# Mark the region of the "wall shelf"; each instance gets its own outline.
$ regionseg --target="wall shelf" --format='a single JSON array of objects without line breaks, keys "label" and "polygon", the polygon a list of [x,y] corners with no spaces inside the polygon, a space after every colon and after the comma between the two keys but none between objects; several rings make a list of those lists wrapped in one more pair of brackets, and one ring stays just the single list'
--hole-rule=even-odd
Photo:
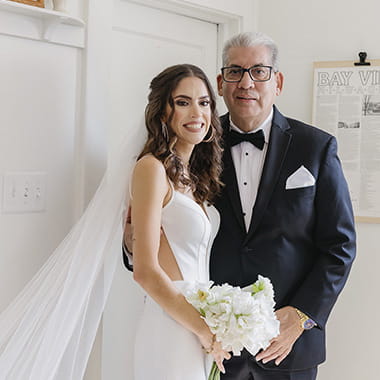
[{"label": "wall shelf", "polygon": [[0,34],[11,35],[31,39],[79,47],[84,47],[84,34],[85,24],[83,20],[65,13],[43,8],[23,4],[6,0],[0,0]]}]

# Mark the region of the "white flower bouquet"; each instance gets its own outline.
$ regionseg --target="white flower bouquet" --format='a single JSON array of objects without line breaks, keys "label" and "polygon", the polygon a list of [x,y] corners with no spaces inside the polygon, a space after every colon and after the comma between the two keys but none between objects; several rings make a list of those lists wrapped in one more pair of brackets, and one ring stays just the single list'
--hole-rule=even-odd
[{"label": "white flower bouquet", "polygon": [[[269,344],[270,340],[279,334],[279,323],[274,312],[274,291],[270,280],[259,275],[257,280],[254,284],[244,288],[236,287],[226,284],[213,286],[212,282],[205,284],[197,284],[185,290],[185,296],[188,302],[198,310],[212,332],[225,350],[232,351],[233,355],[239,355],[245,347],[253,356],[261,349],[265,349]],[[220,378],[220,372],[214,361],[208,380],[216,380]]]}]

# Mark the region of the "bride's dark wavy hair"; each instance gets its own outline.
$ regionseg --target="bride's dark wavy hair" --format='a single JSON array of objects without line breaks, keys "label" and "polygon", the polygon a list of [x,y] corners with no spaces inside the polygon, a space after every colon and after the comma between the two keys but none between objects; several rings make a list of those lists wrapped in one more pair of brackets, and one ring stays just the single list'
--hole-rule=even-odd
[{"label": "bride's dark wavy hair", "polygon": [[[193,192],[195,200],[199,203],[210,202],[220,191],[222,184],[220,177],[222,169],[222,146],[221,142],[222,130],[217,112],[215,95],[211,85],[205,73],[199,67],[189,64],[182,64],[169,67],[156,76],[151,82],[147,105],[145,111],[145,122],[148,133],[148,137],[143,149],[138,158],[139,159],[147,154],[151,154],[163,163],[168,177],[177,189],[182,186],[190,186]],[[211,124],[208,132],[203,141],[195,146],[188,165],[189,176],[185,175],[185,166],[175,149],[177,137],[170,126],[174,113],[174,105],[172,94],[181,80],[188,77],[196,77],[202,80],[206,87],[210,98],[211,118]],[[172,111],[167,120],[167,136],[163,130],[162,122],[168,103]]]}]

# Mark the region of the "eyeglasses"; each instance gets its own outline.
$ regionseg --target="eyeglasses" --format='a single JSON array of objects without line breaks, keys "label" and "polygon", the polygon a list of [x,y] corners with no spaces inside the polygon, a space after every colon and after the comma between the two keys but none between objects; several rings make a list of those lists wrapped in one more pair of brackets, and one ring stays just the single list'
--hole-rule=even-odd
[{"label": "eyeglasses", "polygon": [[264,65],[256,65],[247,69],[237,66],[233,66],[225,67],[221,68],[223,80],[227,82],[240,82],[243,77],[245,72],[248,72],[250,77],[252,81],[257,82],[264,82],[270,80],[273,67]]}]

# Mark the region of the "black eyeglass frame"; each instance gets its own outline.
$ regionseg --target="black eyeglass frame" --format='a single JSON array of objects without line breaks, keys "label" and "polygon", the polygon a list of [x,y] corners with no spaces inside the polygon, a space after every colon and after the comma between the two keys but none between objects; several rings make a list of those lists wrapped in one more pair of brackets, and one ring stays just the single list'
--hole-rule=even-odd
[{"label": "black eyeglass frame", "polygon": [[[273,70],[273,66],[265,65],[254,65],[249,68],[245,68],[238,66],[229,66],[223,67],[221,68],[222,76],[222,77],[225,82],[232,83],[236,83],[240,82],[243,78],[245,72],[248,72],[250,79],[255,82],[265,82],[270,80],[272,75],[272,72],[277,72]],[[262,67],[269,68],[270,70],[268,79],[260,80],[254,79],[251,74],[250,70],[254,68],[259,68]],[[224,76],[224,70],[228,69],[232,69],[231,68],[241,69],[241,76],[239,80],[226,80]]]}]

